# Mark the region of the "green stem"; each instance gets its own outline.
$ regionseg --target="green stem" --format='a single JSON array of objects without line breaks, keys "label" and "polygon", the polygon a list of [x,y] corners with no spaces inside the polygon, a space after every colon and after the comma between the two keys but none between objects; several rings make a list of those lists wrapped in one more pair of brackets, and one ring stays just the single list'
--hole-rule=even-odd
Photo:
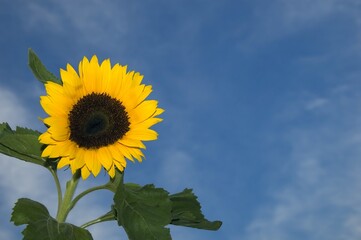
[{"label": "green stem", "polygon": [[108,221],[112,221],[116,219],[113,212],[112,211],[100,217],[83,224],[82,226],[81,224],[81,228],[86,228],[92,225],[102,222]]},{"label": "green stem", "polygon": [[51,168],[49,168],[49,170],[51,173],[54,179],[56,185],[58,198],[58,207],[57,212],[61,211],[60,210],[60,208],[62,204],[62,191],[59,179],[57,175],[56,170],[55,170]]},{"label": "green stem", "polygon": [[71,177],[73,178],[66,183],[66,188],[63,200],[60,206],[59,210],[57,214],[56,220],[61,223],[65,221],[69,212],[71,209],[71,202],[77,186],[80,178],[80,171],[78,171]]},{"label": "green stem", "polygon": [[80,199],[86,195],[94,191],[99,190],[106,189],[110,190],[109,184],[108,183],[106,184],[90,188],[84,191],[74,198],[70,204],[69,209],[70,211]]}]

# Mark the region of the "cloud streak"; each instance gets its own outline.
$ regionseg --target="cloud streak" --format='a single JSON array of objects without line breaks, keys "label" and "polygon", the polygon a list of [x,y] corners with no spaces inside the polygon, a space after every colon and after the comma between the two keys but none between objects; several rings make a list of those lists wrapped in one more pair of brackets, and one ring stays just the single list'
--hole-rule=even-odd
[{"label": "cloud streak", "polygon": [[[321,124],[296,126],[288,133],[286,138],[292,149],[290,156],[290,160],[284,168],[287,173],[287,181],[283,184],[272,187],[273,191],[270,194],[272,201],[259,209],[258,214],[248,226],[243,239],[252,240],[281,239],[357,239],[361,238],[361,233],[359,225],[361,221],[361,194],[361,177],[359,173],[361,166],[360,157],[361,159],[361,129],[359,123],[361,116],[361,111],[354,108],[360,109],[361,97],[351,90],[349,92],[339,95],[333,95],[322,101],[327,103],[328,111],[322,112]],[[316,104],[318,109],[327,106],[323,104]],[[307,104],[304,108],[306,112],[309,110]]]},{"label": "cloud streak", "polygon": [[[239,49],[245,52],[252,51],[262,46],[266,46],[270,43],[281,40],[298,33],[302,32],[306,29],[311,29],[320,27],[326,22],[335,18],[342,20],[347,20],[349,25],[360,26],[360,13],[357,9],[358,2],[354,0],[341,1],[337,0],[308,0],[304,1],[290,0],[275,0],[277,1],[267,2],[263,1],[257,8],[252,9],[252,21],[248,24],[253,27],[247,32],[247,36],[239,45]],[[360,44],[356,41],[350,46],[343,46],[346,48],[352,48],[357,47],[359,50]],[[361,32],[357,32],[358,37],[359,39]]]}]

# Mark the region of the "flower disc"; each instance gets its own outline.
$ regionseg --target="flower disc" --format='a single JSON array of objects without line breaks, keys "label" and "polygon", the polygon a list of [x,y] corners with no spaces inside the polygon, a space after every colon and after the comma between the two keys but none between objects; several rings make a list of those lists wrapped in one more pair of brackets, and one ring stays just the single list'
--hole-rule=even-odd
[{"label": "flower disc", "polygon": [[40,142],[47,145],[43,152],[41,157],[60,158],[58,168],[70,165],[72,173],[81,168],[82,179],[86,179],[91,173],[96,177],[103,167],[112,178],[115,174],[115,168],[123,171],[126,166],[126,158],[132,161],[136,160],[141,161],[144,156],[141,149],[145,147],[142,141],[157,140],[157,133],[149,128],[163,119],[157,118],[163,111],[155,100],[145,100],[152,91],[152,86],[141,84],[143,76],[138,73],[126,71],[126,67],[117,64],[112,67],[109,60],[105,60],[99,65],[97,57],[93,56],[90,62],[86,57],[79,63],[79,75],[69,63],[66,70],[60,69],[63,86],[52,82],[45,83],[47,96],[42,96],[40,101],[43,108],[49,116],[43,122],[49,127],[39,138]]}]

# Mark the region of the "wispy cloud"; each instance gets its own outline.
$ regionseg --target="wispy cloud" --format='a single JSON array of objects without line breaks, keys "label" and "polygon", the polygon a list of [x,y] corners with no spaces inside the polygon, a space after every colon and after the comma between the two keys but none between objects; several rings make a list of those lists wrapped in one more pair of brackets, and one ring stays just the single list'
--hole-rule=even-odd
[{"label": "wispy cloud", "polygon": [[192,184],[194,187],[197,183],[197,176],[194,165],[194,160],[192,156],[185,151],[177,149],[172,149],[174,150],[169,150],[165,152],[162,158],[162,162],[160,166],[158,177],[161,180],[158,182],[163,182],[167,184],[167,189],[172,192],[180,191],[185,188],[186,184]]},{"label": "wispy cloud", "polygon": [[[30,35],[42,34],[45,32],[48,37],[49,41],[45,41],[47,45],[52,46],[54,50],[53,54],[57,54],[55,48],[66,49],[64,52],[83,55],[85,51],[93,49],[92,54],[96,51],[112,52],[110,50],[122,52],[126,49],[120,49],[119,44],[125,47],[127,34],[133,18],[129,11],[123,5],[123,1],[98,1],[94,0],[84,1],[52,1],[41,1],[25,2],[17,6],[13,14],[16,14],[19,22],[20,30]],[[51,45],[56,42],[57,46]]]},{"label": "wispy cloud", "polygon": [[[261,208],[256,216],[248,226],[244,238],[248,240],[287,239],[359,239],[361,235],[359,224],[361,220],[361,197],[359,193],[361,189],[361,164],[360,160],[361,156],[361,130],[359,122],[361,118],[360,104],[361,100],[360,96],[353,91],[339,95],[334,95],[312,109],[322,108],[324,102],[328,102],[327,107],[328,111],[320,111],[323,116],[318,119],[322,123],[313,124],[302,124],[291,129],[286,138],[292,148],[289,161],[282,171],[286,172],[286,180],[283,184],[272,187],[270,194],[272,201]],[[303,108],[307,111],[307,105]]]},{"label": "wispy cloud", "polygon": [[20,125],[24,126],[27,122],[28,120],[27,111],[23,108],[19,98],[18,96],[9,90],[1,86],[0,87],[0,102],[2,103],[1,107],[0,116],[0,122],[7,122],[13,127]]},{"label": "wispy cloud", "polygon": [[[241,50],[246,52],[290,36],[293,34],[301,32],[307,29],[316,28],[329,20],[333,18],[338,18],[347,17],[349,24],[359,26],[360,13],[357,9],[358,2],[353,0],[346,1],[332,0],[308,0],[304,1],[290,0],[278,0],[270,2],[263,2],[252,10],[253,20],[248,24],[253,27],[247,32],[247,36],[240,42],[239,46]],[[353,46],[343,46],[346,48],[355,47]],[[355,33],[359,36],[361,33]]]}]

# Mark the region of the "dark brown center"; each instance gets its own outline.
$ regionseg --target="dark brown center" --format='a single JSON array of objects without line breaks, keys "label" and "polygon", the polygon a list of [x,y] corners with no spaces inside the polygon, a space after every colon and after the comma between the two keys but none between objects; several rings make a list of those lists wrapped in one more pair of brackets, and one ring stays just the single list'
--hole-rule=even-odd
[{"label": "dark brown center", "polygon": [[113,144],[124,136],[129,130],[130,125],[128,116],[125,108],[120,101],[104,93],[92,93],[81,98],[73,107],[68,116],[70,124],[70,140],[76,143],[79,147],[83,147],[89,149],[95,149]]}]

